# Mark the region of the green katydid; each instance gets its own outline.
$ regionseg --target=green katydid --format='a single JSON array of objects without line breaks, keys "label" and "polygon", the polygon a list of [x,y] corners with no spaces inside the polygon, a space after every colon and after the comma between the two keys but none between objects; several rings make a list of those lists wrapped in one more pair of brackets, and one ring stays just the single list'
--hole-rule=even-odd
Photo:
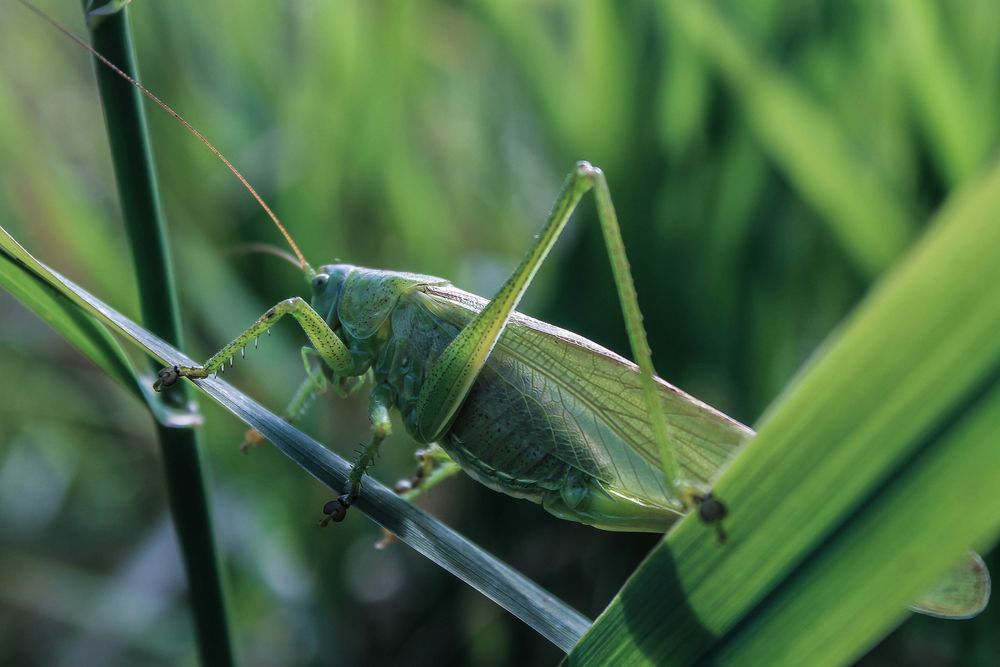
[{"label": "green katydid", "polygon": [[[362,477],[390,429],[389,409],[398,408],[410,435],[424,444],[436,443],[472,477],[493,489],[538,502],[554,515],[607,529],[663,532],[695,502],[706,520],[720,519],[725,507],[710,497],[707,484],[737,446],[753,435],[749,429],[655,377],[608,188],[602,171],[583,161],[571,173],[549,219],[527,255],[491,302],[459,290],[440,278],[338,264],[313,269],[299,256],[312,288],[311,304],[297,297],[279,303],[200,367],[169,367],[160,372],[156,388],[170,387],[179,377],[202,378],[221,370],[229,359],[286,315],[294,316],[312,343],[304,351],[308,377],[287,414],[294,414],[304,397],[321,390],[327,382],[343,388],[350,378],[368,375],[374,380],[370,395],[371,439],[353,467],[348,488],[326,512],[339,521],[360,491]],[[594,188],[637,366],[583,338],[513,311],[583,194]],[[322,373],[311,370],[312,357],[320,358]]]},{"label": "green katydid", "polygon": [[[527,256],[490,302],[465,292],[436,277],[335,264],[313,270],[271,210],[227,160],[195,132],[249,188],[288,240],[312,288],[311,304],[297,297],[279,303],[200,367],[171,367],[161,370],[156,389],[168,387],[181,377],[200,378],[219,371],[242,348],[289,313],[299,322],[312,344],[302,350],[308,376],[287,411],[293,417],[311,397],[330,383],[341,393],[358,387],[354,378],[373,379],[370,396],[371,440],[355,464],[344,494],[324,508],[327,516],[339,521],[361,490],[363,476],[390,429],[389,410],[398,408],[409,433],[420,442],[437,445],[473,477],[493,489],[538,502],[555,515],[610,530],[663,532],[695,504],[704,520],[717,523],[725,514],[725,505],[711,497],[710,482],[738,446],[753,436],[753,431],[662,381],[655,374],[607,183],[601,170],[581,161],[571,173],[549,219]],[[515,308],[582,196],[593,188],[636,365],[577,335],[516,313]],[[950,593],[965,586],[982,591],[986,574],[977,556],[949,575]],[[943,615],[962,616],[978,610],[961,594],[946,608],[943,594],[922,601],[923,606]],[[98,54],[93,54],[178,118],[169,107]]]},{"label": "green katydid", "polygon": [[[497,491],[536,502],[556,516],[608,530],[663,532],[694,505],[704,521],[715,524],[721,540],[726,507],[712,496],[708,484],[736,449],[754,435],[753,431],[655,376],[606,180],[600,170],[583,161],[570,174],[548,220],[526,256],[490,302],[458,289],[438,277],[336,264],[313,270],[291,241],[312,288],[311,304],[298,297],[280,302],[200,367],[169,367],[160,371],[155,389],[169,387],[181,377],[202,378],[217,372],[237,353],[288,313],[296,319],[312,344],[302,349],[307,376],[285,414],[296,416],[304,403],[330,383],[346,394],[352,379],[365,376],[372,380],[369,409],[372,438],[356,460],[343,494],[323,508],[328,520],[341,521],[361,490],[362,478],[390,430],[389,409],[398,408],[408,433],[417,441],[441,448],[427,459],[451,459],[476,480]],[[595,189],[599,218],[610,255],[636,365],[580,336],[513,311],[583,194]],[[942,617],[964,618],[978,613],[988,598],[988,573],[979,555],[972,553],[913,608]],[[425,480],[417,493],[432,485]],[[311,365],[319,357],[319,371]]]}]

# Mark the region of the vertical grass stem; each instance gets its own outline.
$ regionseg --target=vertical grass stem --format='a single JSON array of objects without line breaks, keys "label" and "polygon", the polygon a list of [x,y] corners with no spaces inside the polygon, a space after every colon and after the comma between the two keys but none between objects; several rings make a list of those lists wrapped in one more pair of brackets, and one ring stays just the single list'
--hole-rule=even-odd
[{"label": "vertical grass stem", "polygon": [[[138,91],[99,63],[95,66],[108,133],[118,191],[134,261],[144,323],[149,329],[178,347],[183,347],[171,263],[141,96]],[[157,425],[164,465],[168,497],[188,580],[201,661],[206,665],[232,665],[234,661],[228,627],[220,566],[214,541],[206,482],[197,432],[191,429],[173,429]],[[126,10],[103,18],[91,31],[92,42],[96,49],[134,78],[138,78]],[[164,398],[185,406],[191,399],[187,387],[179,387]]]}]

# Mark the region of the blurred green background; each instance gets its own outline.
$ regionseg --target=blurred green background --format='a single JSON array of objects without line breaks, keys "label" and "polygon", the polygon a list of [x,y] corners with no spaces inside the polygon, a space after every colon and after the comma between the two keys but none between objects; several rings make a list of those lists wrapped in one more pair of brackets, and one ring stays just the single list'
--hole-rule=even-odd
[{"label": "blurred green background", "polygon": [[[576,159],[589,159],[608,173],[660,375],[750,425],[949,193],[975,177],[993,155],[1000,123],[1000,6],[985,0],[622,2],[261,2],[235,7],[220,0],[140,2],[131,11],[143,80],[222,149],[271,203],[314,264],[335,260],[433,274],[488,297],[520,258]],[[144,410],[6,294],[0,294],[0,662],[6,664],[194,664],[196,654],[151,424]],[[402,545],[375,552],[378,529],[360,514],[325,532],[314,526],[329,492],[269,447],[240,456],[241,424],[203,400],[216,522],[226,567],[235,641],[243,664],[553,664],[560,653],[528,628]],[[134,318],[138,310],[90,59],[18,5],[0,8],[0,221],[37,256]],[[233,253],[245,241],[282,242],[259,209],[222,166],[168,116],[150,108],[150,123],[173,245],[190,355],[205,358],[277,301],[306,291],[300,274],[274,257]],[[492,493],[461,476],[434,491],[421,504],[591,617],[597,615],[653,543],[656,536],[606,533],[556,520],[535,506]],[[521,309],[627,354],[627,343],[592,205],[588,200],[527,296]],[[1000,659],[995,605],[975,621],[959,623],[914,616],[865,657],[864,664],[988,665]],[[284,324],[226,378],[265,404],[279,410],[301,380],[300,333]],[[325,397],[302,427],[344,455],[366,437],[366,405],[361,395],[347,402]],[[413,444],[399,427],[373,474],[389,483],[413,471]],[[77,2],[43,6],[83,35]]]}]

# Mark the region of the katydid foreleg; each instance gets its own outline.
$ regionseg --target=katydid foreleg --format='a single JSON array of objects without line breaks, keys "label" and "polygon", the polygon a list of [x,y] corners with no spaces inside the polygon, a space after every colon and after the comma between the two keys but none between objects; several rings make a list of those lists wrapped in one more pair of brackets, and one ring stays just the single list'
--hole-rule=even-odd
[{"label": "katydid foreleg", "polygon": [[[326,321],[307,303],[300,297],[294,297],[281,302],[266,312],[244,332],[214,355],[202,367],[189,367],[173,366],[160,371],[154,387],[157,391],[172,385],[181,377],[194,379],[207,377],[222,368],[239,350],[243,350],[249,342],[268,330],[284,315],[291,314],[309,338],[315,352],[338,379],[336,385],[341,386],[340,379],[353,374],[354,358]],[[392,398],[377,388],[372,392],[369,412],[372,424],[372,439],[360,454],[350,472],[345,492],[332,504],[328,502],[326,514],[334,521],[340,521],[360,491],[361,480],[368,467],[374,462],[378,448],[391,431],[389,412]],[[290,409],[297,412],[311,395],[320,382],[314,380],[308,357],[312,353],[304,351],[303,357],[309,376],[292,402]]]},{"label": "katydid foreleg", "polygon": [[292,314],[309,339],[317,353],[334,373],[345,374],[352,368],[353,360],[349,350],[332,330],[327,322],[300,297],[294,297],[281,302],[266,312],[252,325],[239,336],[206,361],[204,365],[199,367],[173,366],[160,370],[153,388],[158,391],[171,386],[181,377],[195,379],[207,377],[217,372],[239,351],[269,329],[286,314]]}]

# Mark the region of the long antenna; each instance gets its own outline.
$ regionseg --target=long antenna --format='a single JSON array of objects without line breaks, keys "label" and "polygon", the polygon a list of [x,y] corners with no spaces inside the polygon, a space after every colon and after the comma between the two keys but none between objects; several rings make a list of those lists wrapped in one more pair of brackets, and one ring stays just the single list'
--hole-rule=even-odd
[{"label": "long antenna", "polygon": [[208,148],[218,159],[222,161],[239,180],[264,210],[283,236],[298,259],[300,268],[309,275],[314,271],[286,229],[272,210],[237,168],[208,140],[195,128],[177,112],[144,86],[129,75],[75,34],[47,14],[41,9],[27,0],[17,0],[23,5],[57,30],[68,37],[119,76],[127,81],[179,122]]}]

